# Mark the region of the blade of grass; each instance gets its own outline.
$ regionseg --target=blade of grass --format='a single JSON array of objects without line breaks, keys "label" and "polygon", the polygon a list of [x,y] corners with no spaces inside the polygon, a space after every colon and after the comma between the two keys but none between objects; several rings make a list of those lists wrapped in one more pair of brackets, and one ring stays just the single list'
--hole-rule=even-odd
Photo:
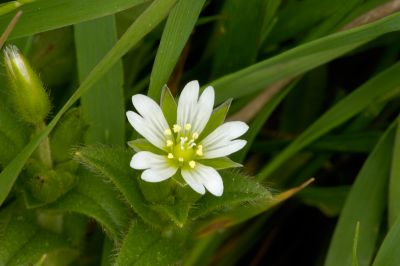
[{"label": "blade of grass", "polygon": [[55,126],[63,114],[113,66],[122,56],[165,18],[171,8],[175,4],[176,0],[157,0],[145,10],[141,16],[133,23],[116,44],[103,58],[90,73],[77,90],[65,104],[45,129],[45,130],[35,137],[29,143],[0,174],[0,205],[4,202],[15,181],[23,167],[26,161],[31,155],[44,138],[48,135]]},{"label": "blade of grass", "polygon": [[378,251],[377,255],[373,264],[373,266],[395,266],[400,265],[400,248],[399,244],[400,238],[400,217],[397,217],[396,221],[390,229]]},{"label": "blade of grass", "polygon": [[[318,138],[349,119],[383,97],[387,93],[392,92],[400,87],[400,76],[396,75],[400,70],[400,62],[391,67],[376,76],[361,86],[331,108],[303,132],[300,136],[281,152],[268,164],[259,172],[258,179],[263,180],[267,178],[276,170],[295,154]],[[379,90],[375,89],[379,87]]]},{"label": "blade of grass", "polygon": [[393,149],[393,153],[389,184],[388,210],[388,218],[389,226],[393,225],[399,216],[400,210],[400,164],[398,163],[400,160],[400,123],[398,123],[396,131],[396,136]]},{"label": "blade of grass", "polygon": [[195,25],[201,10],[204,4],[205,0],[180,0],[177,4],[171,11],[161,38],[160,45],[158,49],[156,57],[151,74],[148,95],[158,101],[160,97],[162,88],[167,83],[169,78],[190,35]]},{"label": "blade of grass", "polygon": [[[85,139],[86,144],[90,144],[96,142],[122,145],[125,140],[125,127],[123,81],[123,71],[121,59],[98,81],[95,84],[89,93],[82,95],[81,102],[84,119],[89,126]],[[78,24],[74,26],[78,70],[79,78],[81,82],[86,78],[90,71],[115,44],[117,41],[117,34],[114,14],[106,17]]]},{"label": "blade of grass", "polygon": [[[22,37],[45,31],[62,27],[112,14],[121,11],[148,1],[149,0],[115,0],[111,1],[107,0],[87,0],[83,1],[79,0],[59,0],[55,1],[51,0],[42,0],[25,4],[20,9],[24,14],[15,29],[10,36],[10,39]],[[15,14],[17,12],[13,12],[0,16],[0,28],[4,28]]]},{"label": "blade of grass", "polygon": [[359,266],[357,252],[359,238],[360,222],[357,222],[356,225],[354,236],[353,245],[352,262],[352,266]]},{"label": "blade of grass", "polygon": [[396,124],[392,124],[385,133],[369,156],[359,173],[347,199],[337,224],[335,230],[329,249],[326,261],[324,266],[335,266],[339,265],[346,266],[352,264],[352,251],[354,232],[354,225],[359,221],[363,228],[359,235],[359,244],[357,250],[360,265],[370,265],[379,232],[379,227],[385,207],[387,183],[388,179],[394,139],[396,133],[395,128]]},{"label": "blade of grass", "polygon": [[400,30],[400,14],[394,14],[376,22],[343,32],[336,33],[320,39],[299,46],[281,54],[225,76],[210,83],[217,89],[216,102],[218,103],[233,96],[237,98],[262,90],[267,86],[277,81],[303,73],[315,67],[330,61],[386,33]]},{"label": "blade of grass", "polygon": [[22,12],[20,11],[18,12],[17,12],[11,20],[6,27],[6,28],[2,34],[0,38],[0,48],[3,47],[4,44],[15,27],[20,18],[22,14]]}]

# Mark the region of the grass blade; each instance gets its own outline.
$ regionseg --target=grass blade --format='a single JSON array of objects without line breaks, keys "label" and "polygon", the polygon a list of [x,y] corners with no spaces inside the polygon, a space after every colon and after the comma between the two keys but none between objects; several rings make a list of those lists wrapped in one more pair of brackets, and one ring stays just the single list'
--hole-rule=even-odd
[{"label": "grass blade", "polygon": [[[398,63],[376,76],[354,91],[349,95],[331,108],[303,132],[300,136],[281,152],[265,167],[259,173],[258,178],[262,180],[267,178],[285,162],[295,154],[318,138],[346,121],[373,103],[380,99],[384,95],[400,87],[400,76],[396,75],[400,70],[400,63]],[[378,86],[381,90],[377,90]]]},{"label": "grass blade", "polygon": [[359,244],[357,250],[360,265],[365,266],[370,264],[374,251],[378,235],[378,230],[385,207],[386,189],[388,178],[395,132],[395,125],[392,125],[384,134],[364,164],[357,177],[344,206],[335,230],[325,263],[325,266],[334,266],[341,265],[343,266],[352,265],[353,249],[354,225],[358,222],[363,225],[363,229],[359,236]]},{"label": "grass blade", "polygon": [[166,24],[157,53],[150,78],[150,83],[148,93],[148,95],[158,101],[161,94],[162,87],[167,83],[169,78],[190,35],[194,27],[205,1],[206,0],[180,0],[177,4],[171,11]]},{"label": "grass blade", "polygon": [[[55,1],[51,0],[43,0],[39,1],[35,1],[24,5],[19,9],[24,13],[14,31],[10,34],[10,39],[22,37],[45,31],[62,27],[112,14],[148,1],[149,0],[115,0],[111,1],[105,0],[87,0],[83,1],[79,0],[59,0]],[[0,17],[0,28],[4,28],[15,14],[17,12],[12,12]]]},{"label": "grass blade", "polygon": [[[84,94],[81,98],[81,102],[84,119],[89,126],[86,136],[86,144],[97,142],[122,145],[125,140],[125,126],[124,105],[123,82],[123,75],[122,62],[119,60],[93,87],[89,93]],[[75,39],[79,78],[82,82],[93,68],[101,59],[115,44],[117,40],[117,35],[114,15],[109,16],[75,25]]]},{"label": "grass blade", "polygon": [[282,79],[298,75],[341,56],[346,53],[386,33],[400,30],[400,14],[395,14],[376,22],[347,31],[334,34],[328,36],[299,46],[272,58],[260,62],[251,66],[225,76],[210,83],[217,89],[216,102],[219,103],[228,98],[234,96],[238,98],[261,90],[273,83]]}]

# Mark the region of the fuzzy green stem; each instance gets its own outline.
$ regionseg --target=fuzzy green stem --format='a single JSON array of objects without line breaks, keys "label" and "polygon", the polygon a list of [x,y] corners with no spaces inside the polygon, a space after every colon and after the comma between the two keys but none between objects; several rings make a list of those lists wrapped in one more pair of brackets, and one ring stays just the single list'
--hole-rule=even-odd
[{"label": "fuzzy green stem", "polygon": [[[44,166],[48,168],[49,169],[51,169],[53,165],[51,154],[49,137],[47,135],[39,145],[37,149],[39,157]],[[36,124],[36,131],[39,135],[46,127],[46,125],[43,121]]]}]

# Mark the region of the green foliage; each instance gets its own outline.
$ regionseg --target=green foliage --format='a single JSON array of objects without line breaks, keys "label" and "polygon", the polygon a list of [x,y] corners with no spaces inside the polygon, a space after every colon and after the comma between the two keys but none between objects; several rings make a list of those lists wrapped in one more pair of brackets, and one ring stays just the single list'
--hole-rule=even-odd
[{"label": "green foliage", "polygon": [[[398,1],[372,0],[340,0],[336,1],[298,0],[211,1],[199,0],[55,0],[18,0],[0,4],[1,47],[4,43],[17,46],[35,71],[34,82],[40,85],[40,93],[25,79],[24,71],[13,77],[21,79],[10,89],[11,69],[21,67],[15,64],[0,66],[0,252],[0,265],[236,265],[327,265],[382,266],[399,264],[400,221],[398,216],[400,191],[399,156],[400,65],[398,61],[400,20]],[[130,168],[130,161],[135,152],[148,151],[166,154],[133,131],[124,114],[132,95],[140,93],[160,101],[162,111],[171,128],[176,122],[177,94],[189,79],[214,86],[217,106],[197,141],[201,141],[226,120],[243,120],[251,127],[242,138],[248,142],[244,148],[231,156],[198,162],[218,170],[223,180],[224,192],[220,197],[197,194],[182,178],[180,170],[169,179],[158,183],[145,182],[141,172]]]}]

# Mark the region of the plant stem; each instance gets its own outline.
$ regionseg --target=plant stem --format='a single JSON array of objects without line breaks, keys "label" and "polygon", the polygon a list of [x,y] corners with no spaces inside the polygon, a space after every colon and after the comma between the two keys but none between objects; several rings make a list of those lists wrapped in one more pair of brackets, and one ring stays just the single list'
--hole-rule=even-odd
[{"label": "plant stem", "polygon": [[[39,145],[37,149],[39,157],[44,166],[48,168],[49,169],[51,169],[53,165],[52,160],[51,154],[49,137],[47,135]],[[43,131],[46,127],[46,124],[42,121],[36,125],[36,132],[39,133]]]}]

